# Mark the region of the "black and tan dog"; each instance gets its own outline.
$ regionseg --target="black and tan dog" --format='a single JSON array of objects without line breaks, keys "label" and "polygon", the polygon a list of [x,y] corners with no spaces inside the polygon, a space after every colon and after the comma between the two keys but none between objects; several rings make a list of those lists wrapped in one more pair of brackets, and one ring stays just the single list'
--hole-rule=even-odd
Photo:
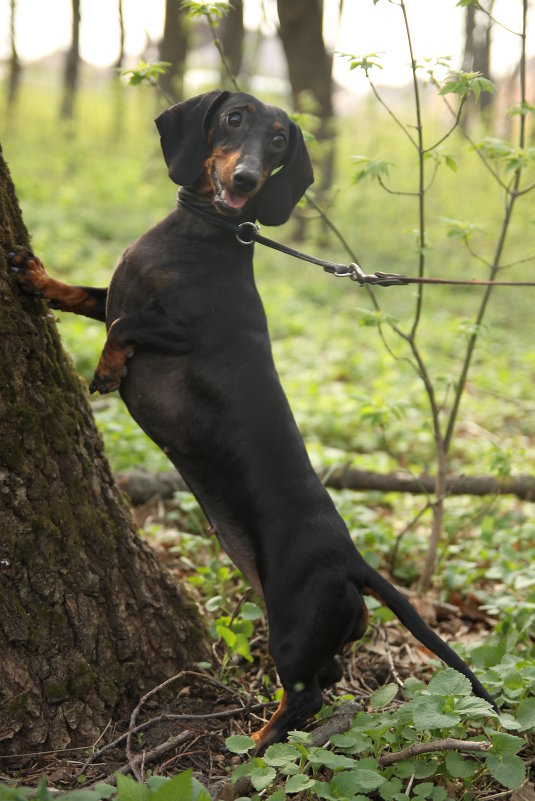
[{"label": "black and tan dog", "polygon": [[50,278],[38,260],[29,251],[12,254],[12,265],[22,289],[42,294],[55,307],[107,321],[108,336],[91,388],[104,393],[118,388],[132,416],[176,466],[198,500],[225,550],[265,600],[270,631],[269,646],[285,691],[279,710],[255,737],[259,748],[285,737],[288,731],[302,726],[322,705],[322,688],[341,678],[339,655],[345,644],[364,636],[368,619],[362,594],[371,593],[379,597],[426,647],[470,679],[474,692],[494,706],[492,698],[459,656],[434,633],[395,588],[366,563],[354,546],[345,525],[313,469],[274,367],[266,318],[253,276],[253,247],[241,244],[234,235],[217,224],[221,219],[283,224],[314,177],[300,129],[280,110],[243,93],[210,92],[168,109],[156,121],[171,179],[181,186],[177,208],[123,253],[108,290],[68,286]]}]

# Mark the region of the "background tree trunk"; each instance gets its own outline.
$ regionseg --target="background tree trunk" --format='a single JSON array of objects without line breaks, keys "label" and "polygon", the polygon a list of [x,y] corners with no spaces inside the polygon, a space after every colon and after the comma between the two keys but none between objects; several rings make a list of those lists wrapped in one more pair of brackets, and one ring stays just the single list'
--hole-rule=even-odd
[{"label": "background tree trunk", "polygon": [[4,754],[90,744],[112,718],[125,714],[146,690],[206,655],[203,631],[195,606],[159,565],[150,549],[136,535],[126,505],[115,485],[87,401],[87,393],[61,347],[52,315],[40,300],[21,295],[6,271],[6,252],[29,241],[10,176],[0,148],[0,741]]},{"label": "background tree trunk", "polygon": [[160,76],[160,85],[167,96],[174,102],[180,102],[183,98],[183,88],[185,65],[188,42],[188,34],[187,15],[181,5],[180,0],[166,0],[164,31],[159,47],[160,60],[170,62],[171,66],[166,73]]},{"label": "background tree trunk", "polygon": [[[464,72],[479,72],[485,77],[492,80],[490,64],[491,52],[491,39],[492,21],[488,15],[476,8],[475,4],[471,4],[465,8],[465,42],[462,66]],[[479,99],[479,106],[482,111],[491,106],[495,98],[494,94],[490,92],[483,92]],[[491,15],[493,8],[494,0],[488,0],[483,6]]]},{"label": "background tree trunk", "polygon": [[[315,133],[321,146],[320,162],[320,174],[315,182],[319,191],[324,190],[332,184],[334,160],[332,85],[332,57],[326,50],[322,34],[323,14],[323,0],[278,0],[277,4],[279,20],[279,35],[284,49],[288,67],[288,75],[292,90],[294,106],[299,111],[312,111],[319,116],[320,122],[319,128]],[[313,98],[312,109],[309,97]]]},{"label": "background tree trunk", "polygon": [[[238,78],[241,68],[243,52],[244,34],[243,7],[243,0],[230,0],[230,8],[229,12],[222,21],[221,39],[222,47],[232,73],[234,77]],[[233,88],[227,72],[221,64],[221,83],[223,87],[232,90]]]},{"label": "background tree trunk", "polygon": [[118,0],[118,5],[119,37],[119,51],[117,59],[114,65],[115,70],[119,70],[123,67],[125,52],[124,46],[125,42],[125,26],[124,21],[123,0]]},{"label": "background tree trunk", "polygon": [[20,84],[21,66],[16,47],[16,26],[15,22],[16,10],[16,0],[10,0],[10,50],[8,80],[8,107],[11,108],[16,101],[18,90]]},{"label": "background tree trunk", "polygon": [[78,83],[78,76],[80,59],[79,50],[80,14],[80,0],[71,0],[72,14],[72,23],[71,44],[66,57],[64,77],[64,90],[62,103],[60,111],[61,117],[68,119],[73,118],[75,97]]}]

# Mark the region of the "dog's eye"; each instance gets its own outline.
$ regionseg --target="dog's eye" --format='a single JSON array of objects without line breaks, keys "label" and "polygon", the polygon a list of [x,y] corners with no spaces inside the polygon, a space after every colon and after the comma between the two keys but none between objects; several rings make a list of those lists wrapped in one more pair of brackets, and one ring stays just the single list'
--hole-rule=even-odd
[{"label": "dog's eye", "polygon": [[276,148],[280,149],[284,147],[286,143],[286,136],[282,133],[278,133],[274,135],[272,140],[273,144]]},{"label": "dog's eye", "polygon": [[242,114],[237,111],[233,111],[235,112],[230,112],[227,116],[226,120],[229,126],[234,127],[239,127],[242,121]]}]

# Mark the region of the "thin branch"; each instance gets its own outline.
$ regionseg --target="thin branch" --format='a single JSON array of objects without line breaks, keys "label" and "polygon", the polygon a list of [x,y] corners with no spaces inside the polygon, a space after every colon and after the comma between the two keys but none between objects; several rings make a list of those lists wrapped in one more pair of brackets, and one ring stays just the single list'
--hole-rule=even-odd
[{"label": "thin branch", "polygon": [[[478,330],[484,318],[487,306],[492,293],[492,286],[487,286],[481,301],[475,324],[475,329],[469,340],[461,372],[454,397],[454,401],[447,424],[444,445],[447,453],[450,446],[462,398],[478,337]],[[489,275],[489,280],[494,280],[499,270],[515,202],[518,196],[522,170],[518,168],[514,175],[512,190],[508,190],[508,199],[506,203],[505,213],[491,269]],[[523,0],[523,16],[522,45],[520,66],[521,103],[525,106],[526,98],[526,45],[528,0]],[[526,122],[525,115],[522,115],[520,121],[519,145],[522,150],[525,146],[526,130]]]},{"label": "thin branch", "polygon": [[449,130],[438,140],[431,146],[423,150],[424,153],[428,153],[434,150],[450,137],[457,128],[459,126],[462,113],[467,97],[463,96],[460,103],[454,122]]},{"label": "thin branch", "polygon": [[166,687],[170,684],[175,682],[184,676],[184,671],[181,671],[150,690],[142,697],[133,711],[130,720],[129,728],[127,733],[126,746],[126,754],[129,766],[138,782],[143,782],[143,770],[139,771],[138,768],[140,761],[139,757],[134,758],[131,747],[131,741],[135,726],[135,722],[141,708],[148,699],[158,692]]},{"label": "thin branch", "polygon": [[240,87],[236,78],[234,75],[226,57],[224,53],[221,41],[217,35],[216,30],[217,25],[212,18],[209,11],[206,16],[214,44],[220,56],[222,64],[236,92],[240,92]]},{"label": "thin branch", "polygon": [[503,29],[507,32],[515,36],[522,37],[523,34],[510,28],[496,18],[491,12],[486,9],[476,0],[474,4],[477,10],[481,11],[484,14],[494,23]]},{"label": "thin branch", "polygon": [[[414,54],[407,13],[404,0],[400,0],[400,7],[402,11],[410,57],[411,70],[413,79],[413,91],[416,115],[418,161],[419,217],[419,239],[418,276],[423,277],[425,270],[425,247],[426,243],[425,232],[425,207],[424,203],[425,193],[425,175],[422,116],[417,71],[417,65]],[[419,285],[417,291],[417,299],[414,320],[408,342],[413,346],[416,333],[421,317],[424,291],[423,285]],[[413,352],[418,361],[417,354]]]},{"label": "thin branch", "polygon": [[368,73],[366,71],[366,76],[373,92],[376,98],[406,136],[414,147],[417,149],[418,145],[406,127],[382,98],[375,85],[370,78]]},{"label": "thin branch", "polygon": [[416,197],[417,199],[420,193],[412,191],[407,191],[393,190],[386,186],[381,176],[377,176],[377,180],[380,185],[388,194],[400,196]]},{"label": "thin branch", "polygon": [[488,742],[482,742],[468,741],[451,738],[423,743],[415,743],[400,751],[395,753],[386,754],[378,758],[379,767],[384,767],[392,765],[404,760],[421,754],[448,751],[485,752],[491,749],[492,744]]}]

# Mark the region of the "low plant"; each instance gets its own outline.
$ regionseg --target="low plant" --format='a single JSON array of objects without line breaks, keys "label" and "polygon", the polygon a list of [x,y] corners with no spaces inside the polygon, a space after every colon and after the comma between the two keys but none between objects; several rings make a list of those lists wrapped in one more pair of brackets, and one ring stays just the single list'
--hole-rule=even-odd
[{"label": "low plant", "polygon": [[[526,768],[518,753],[527,746],[526,740],[506,730],[519,727],[511,716],[498,716],[486,701],[472,696],[469,680],[449,667],[437,674],[427,686],[415,679],[406,682],[407,701],[398,705],[391,704],[400,690],[396,684],[387,684],[371,695],[368,711],[358,712],[348,732],[332,735],[325,748],[312,745],[312,734],[291,732],[288,742],[269,746],[263,757],[253,757],[236,768],[232,775],[232,782],[247,776],[255,792],[268,791],[268,798],[283,801],[287,796],[306,791],[307,797],[337,800],[365,801],[376,791],[384,801],[404,801],[410,791],[416,798],[440,801],[448,797],[448,786],[456,785],[457,791],[469,792],[485,782],[487,773],[505,788],[518,789],[525,779]],[[238,735],[226,739],[227,749],[238,754],[246,754],[256,746],[251,738]],[[534,725],[531,699],[519,708],[530,729]],[[500,726],[499,731],[491,726],[491,721]]]}]

